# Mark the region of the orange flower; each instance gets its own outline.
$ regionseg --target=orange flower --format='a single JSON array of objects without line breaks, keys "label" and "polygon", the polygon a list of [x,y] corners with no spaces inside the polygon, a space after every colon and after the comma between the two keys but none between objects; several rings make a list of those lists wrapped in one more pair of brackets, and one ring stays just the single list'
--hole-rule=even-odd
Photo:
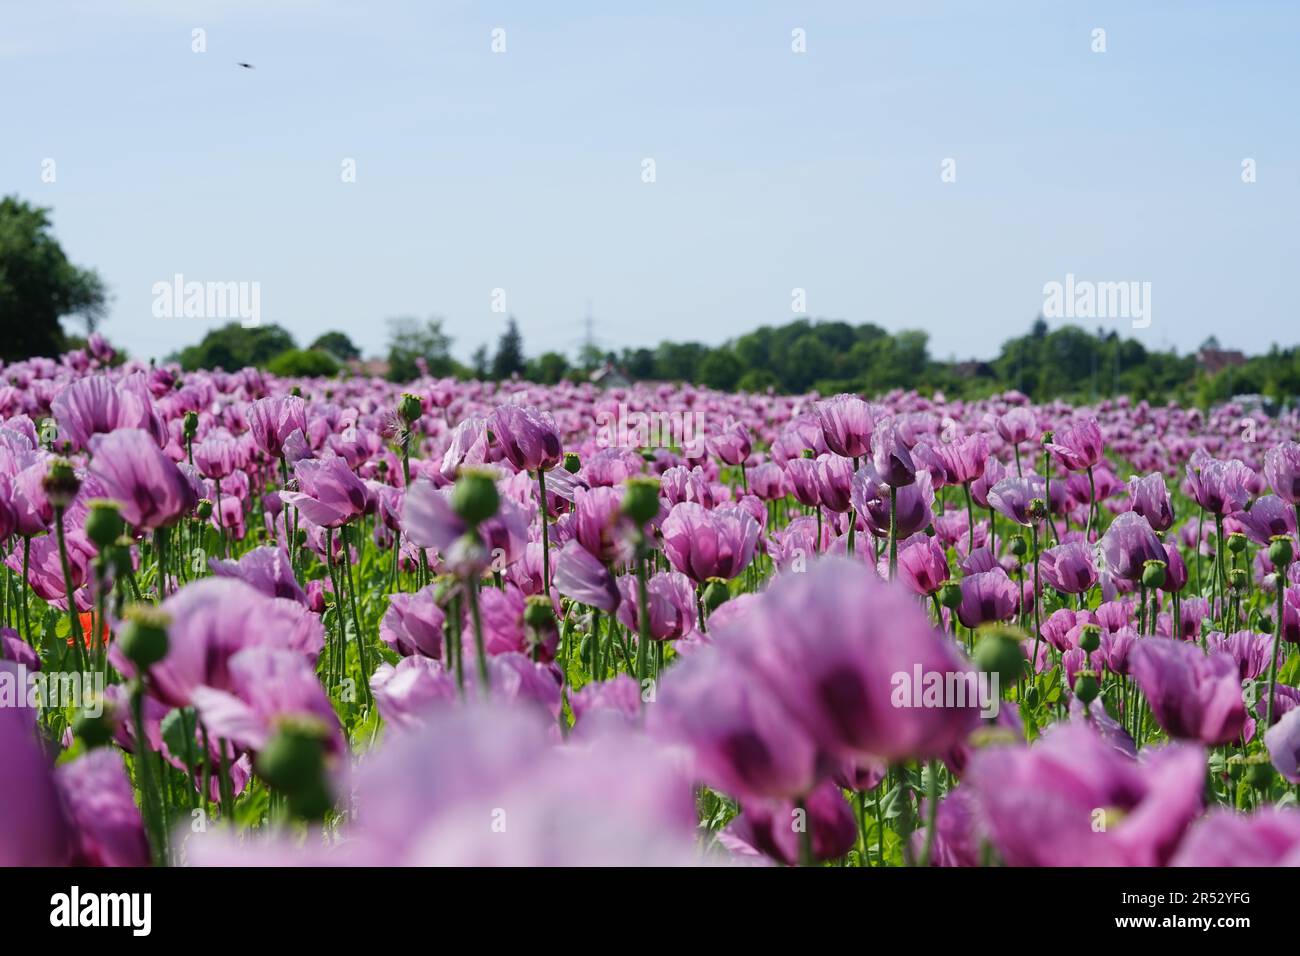
[{"label": "orange flower", "polygon": [[[93,612],[86,611],[78,614],[85,646],[88,650],[95,646],[92,641],[93,635]],[[105,644],[109,641],[111,634],[106,621],[101,624],[101,639]],[[72,646],[74,641],[71,635],[67,640],[67,645]]]}]

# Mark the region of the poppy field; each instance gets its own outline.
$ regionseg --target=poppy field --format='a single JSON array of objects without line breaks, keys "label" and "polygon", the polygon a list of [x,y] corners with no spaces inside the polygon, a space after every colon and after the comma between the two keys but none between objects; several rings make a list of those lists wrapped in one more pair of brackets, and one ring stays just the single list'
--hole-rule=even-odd
[{"label": "poppy field", "polygon": [[1300,544],[1300,420],[1221,405],[1208,410],[1128,401],[1034,404],[1015,391],[974,403],[914,392],[833,396],[727,393],[680,384],[594,384],[277,377],[259,370],[191,372],[120,359],[93,335],[85,350],[5,365],[0,396],[0,864],[8,866],[435,865],[908,866],[1264,866],[1300,864]]}]

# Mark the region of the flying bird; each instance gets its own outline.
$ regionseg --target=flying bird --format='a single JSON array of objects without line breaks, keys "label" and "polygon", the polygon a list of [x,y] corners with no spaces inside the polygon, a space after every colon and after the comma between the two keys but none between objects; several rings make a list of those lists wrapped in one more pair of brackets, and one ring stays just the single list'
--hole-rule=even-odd
[{"label": "flying bird", "polygon": [[237,66],[247,69],[255,69],[255,66],[249,63],[245,62],[237,62]]}]

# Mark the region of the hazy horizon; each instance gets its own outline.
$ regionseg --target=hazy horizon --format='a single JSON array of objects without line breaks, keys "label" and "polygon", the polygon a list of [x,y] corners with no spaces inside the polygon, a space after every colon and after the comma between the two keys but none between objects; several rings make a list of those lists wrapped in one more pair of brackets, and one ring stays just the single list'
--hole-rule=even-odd
[{"label": "hazy horizon", "polygon": [[53,209],[54,233],[74,263],[98,269],[113,296],[102,332],[137,356],[163,358],[230,319],[154,318],[152,287],[179,274],[192,281],[258,283],[263,322],[284,325],[302,345],[329,329],[347,333],[367,355],[383,354],[387,317],[441,315],[458,359],[496,341],[513,313],[529,353],[577,351],[589,300],[597,344],[615,350],[672,340],[714,343],[797,318],[794,289],[804,290],[807,317],[928,331],[934,358],[991,359],[1003,340],[1028,331],[1052,282],[1150,283],[1149,320],[1055,318],[1188,353],[1209,336],[1250,354],[1297,342],[1293,295],[1300,188],[1300,131],[1293,117],[1300,77],[1300,9],[1280,2],[1235,6],[1098,3],[1085,6],[757,2],[728,13],[673,0],[626,11],[587,1],[554,8],[517,2],[394,2],[369,11],[338,0],[197,1],[46,0],[33,6],[0,6],[0,88],[9,124],[0,158],[0,191]]}]

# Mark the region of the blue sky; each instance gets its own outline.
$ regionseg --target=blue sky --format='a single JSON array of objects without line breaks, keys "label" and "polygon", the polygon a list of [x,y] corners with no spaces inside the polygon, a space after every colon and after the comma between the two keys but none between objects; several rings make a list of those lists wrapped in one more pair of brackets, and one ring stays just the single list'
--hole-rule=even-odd
[{"label": "blue sky", "polygon": [[[75,262],[99,269],[115,295],[105,333],[137,355],[160,356],[199,339],[217,320],[153,317],[153,284],[179,273],[192,280],[260,282],[263,318],[286,326],[304,343],[326,329],[343,329],[369,353],[381,352],[390,315],[442,315],[460,356],[500,335],[506,317],[492,310],[492,289],[503,289],[530,352],[576,349],[589,299],[600,343],[615,348],[668,338],[716,343],[757,326],[791,320],[791,289],[804,288],[810,315],[928,331],[936,357],[992,356],[1001,340],[1025,330],[1043,304],[1043,284],[1065,278],[1152,283],[1151,326],[1107,321],[1154,347],[1194,348],[1209,335],[1248,351],[1297,342],[1296,277],[1300,204],[1300,5],[1283,2],[643,2],[355,2],[351,0],[0,0],[0,189],[53,208],[56,233]],[[1241,182],[1242,159],[1256,160],[1257,182]],[[191,52],[193,28],[205,29],[207,53]],[[944,159],[956,159],[956,182],[940,181]],[[491,52],[493,29],[505,30],[506,53]],[[1094,28],[1106,30],[1106,53],[1092,52]],[[794,29],[806,30],[806,53],[791,51]],[[342,162],[356,160],[356,182],[342,182]],[[43,160],[55,159],[56,181],[42,182]],[[656,182],[642,182],[644,159],[654,159]]]}]

